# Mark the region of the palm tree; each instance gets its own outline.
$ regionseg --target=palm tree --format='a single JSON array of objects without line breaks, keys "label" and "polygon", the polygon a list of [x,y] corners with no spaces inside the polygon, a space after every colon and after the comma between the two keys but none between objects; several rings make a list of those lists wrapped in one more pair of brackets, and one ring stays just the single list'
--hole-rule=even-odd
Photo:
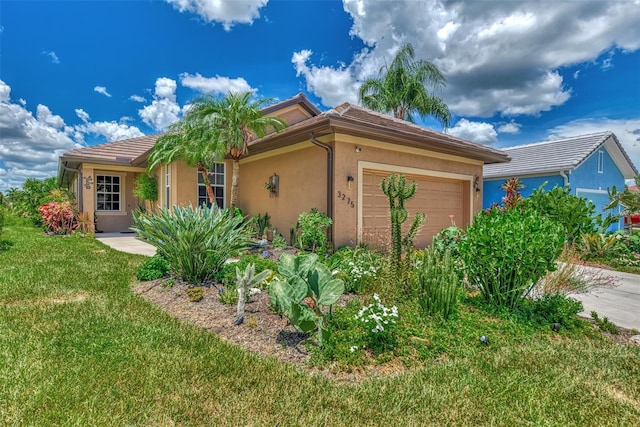
[{"label": "palm tree", "polygon": [[230,208],[232,210],[237,206],[239,181],[239,159],[247,153],[249,141],[257,137],[262,137],[270,130],[279,131],[287,125],[281,118],[262,115],[261,109],[264,105],[270,103],[270,99],[251,100],[251,92],[241,93],[229,93],[224,98],[216,98],[209,95],[195,100],[184,117],[170,128],[168,133],[158,139],[149,156],[149,170],[161,164],[180,159],[201,172],[211,204],[215,201],[208,176],[208,172],[215,163],[227,155],[233,160],[232,189]]},{"label": "palm tree", "polygon": [[446,86],[446,79],[434,63],[426,60],[414,60],[415,54],[412,44],[408,43],[400,48],[390,65],[381,67],[379,77],[366,80],[361,86],[358,94],[360,102],[367,108],[384,113],[392,113],[395,118],[414,122],[414,113],[418,113],[422,117],[431,115],[442,124],[445,129],[450,125],[451,115],[447,106],[442,99],[428,92],[426,85],[432,86],[435,91]]},{"label": "palm tree", "polygon": [[210,131],[203,127],[198,126],[188,112],[181,120],[169,126],[167,133],[158,138],[149,154],[147,168],[149,172],[162,164],[169,164],[177,160],[182,160],[189,166],[197,169],[202,176],[210,203],[216,203],[208,173],[221,156],[216,150],[216,146],[210,142]]},{"label": "palm tree", "polygon": [[233,93],[229,92],[224,98],[217,98],[206,96],[199,99],[190,110],[188,115],[193,117],[198,125],[207,129],[204,133],[206,138],[210,140],[217,153],[228,156],[233,160],[232,185],[230,204],[231,211],[237,206],[239,187],[239,159],[247,153],[249,142],[255,138],[260,138],[266,135],[270,130],[278,131],[286,128],[286,124],[281,118],[270,116],[263,116],[261,108],[272,101],[264,98],[251,101],[251,92],[239,93]]}]

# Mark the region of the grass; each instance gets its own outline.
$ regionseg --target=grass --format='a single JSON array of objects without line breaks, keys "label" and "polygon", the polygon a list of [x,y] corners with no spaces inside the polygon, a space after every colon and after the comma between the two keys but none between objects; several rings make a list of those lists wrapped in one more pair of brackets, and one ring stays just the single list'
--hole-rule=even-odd
[{"label": "grass", "polygon": [[2,235],[15,243],[9,251],[0,253],[0,424],[9,426],[72,425],[92,426],[151,425],[155,426],[242,425],[270,426],[307,425],[581,425],[640,425],[640,348],[616,345],[597,335],[584,337],[540,334],[510,339],[505,346],[498,339],[487,346],[472,344],[457,356],[438,360],[398,376],[344,384],[308,374],[276,360],[249,354],[198,328],[183,324],[129,291],[137,267],[147,258],[115,252],[90,238],[42,236],[36,229],[10,225]]}]

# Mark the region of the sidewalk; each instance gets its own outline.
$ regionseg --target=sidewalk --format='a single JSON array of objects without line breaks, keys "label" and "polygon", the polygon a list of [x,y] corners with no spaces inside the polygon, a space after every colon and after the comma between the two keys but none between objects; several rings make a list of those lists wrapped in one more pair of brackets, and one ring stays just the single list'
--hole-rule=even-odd
[{"label": "sidewalk", "polygon": [[155,247],[137,238],[135,234],[131,233],[99,233],[95,235],[95,239],[116,250],[127,253],[151,256],[155,255],[156,251]]}]

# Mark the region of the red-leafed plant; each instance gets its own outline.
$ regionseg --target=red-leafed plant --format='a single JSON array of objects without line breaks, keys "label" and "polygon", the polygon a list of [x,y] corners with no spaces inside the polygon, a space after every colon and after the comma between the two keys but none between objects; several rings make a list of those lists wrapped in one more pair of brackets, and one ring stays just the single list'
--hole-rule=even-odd
[{"label": "red-leafed plant", "polygon": [[64,201],[60,202],[56,201],[52,201],[41,205],[38,210],[43,219],[46,231],[55,234],[69,234],[79,226],[79,224],[76,212],[70,201]]}]

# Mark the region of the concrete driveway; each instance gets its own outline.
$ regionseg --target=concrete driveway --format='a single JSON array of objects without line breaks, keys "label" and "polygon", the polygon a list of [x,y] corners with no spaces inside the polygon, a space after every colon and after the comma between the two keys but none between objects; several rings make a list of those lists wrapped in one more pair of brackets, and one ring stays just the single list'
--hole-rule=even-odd
[{"label": "concrete driveway", "polygon": [[606,317],[616,325],[629,329],[635,329],[640,330],[640,275],[586,267],[584,267],[616,278],[618,282],[617,286],[610,288],[599,288],[586,294],[572,294],[570,296],[582,302],[584,307],[584,312],[580,314],[586,317],[590,317],[591,310],[597,312],[600,318]]},{"label": "concrete driveway", "polygon": [[149,256],[155,255],[156,251],[155,247],[137,238],[135,233],[100,233],[95,235],[95,239],[118,251]]}]

